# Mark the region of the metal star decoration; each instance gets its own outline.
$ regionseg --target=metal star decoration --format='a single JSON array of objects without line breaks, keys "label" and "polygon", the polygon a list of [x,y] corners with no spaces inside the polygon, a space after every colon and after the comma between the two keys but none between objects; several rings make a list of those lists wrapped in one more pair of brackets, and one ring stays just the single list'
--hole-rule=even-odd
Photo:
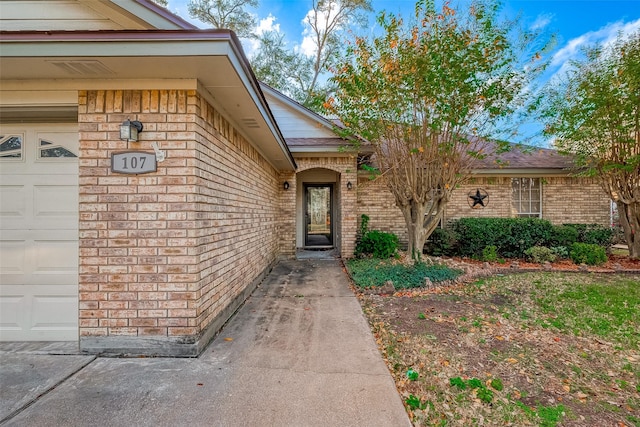
[{"label": "metal star decoration", "polygon": [[485,207],[488,203],[488,199],[489,195],[484,189],[477,189],[474,194],[473,190],[468,194],[468,198],[469,204],[472,209],[476,209]]}]

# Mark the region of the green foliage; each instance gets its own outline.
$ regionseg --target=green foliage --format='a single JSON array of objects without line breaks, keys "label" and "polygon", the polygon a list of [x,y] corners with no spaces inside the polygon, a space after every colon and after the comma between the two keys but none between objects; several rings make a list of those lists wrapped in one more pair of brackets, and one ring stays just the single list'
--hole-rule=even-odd
[{"label": "green foliage", "polygon": [[495,378],[491,380],[491,387],[498,391],[502,391],[504,387],[503,383],[502,382],[499,378]]},{"label": "green foliage", "polygon": [[596,224],[566,224],[555,226],[546,220],[535,218],[462,218],[448,222],[446,229],[437,229],[428,243],[427,252],[434,255],[465,256],[492,262],[502,257],[530,259],[536,262],[552,261],[556,258],[569,258],[569,249],[575,242],[595,244],[608,248],[614,231],[608,227]]},{"label": "green foliage", "polygon": [[412,266],[408,266],[391,261],[375,259],[352,259],[347,262],[347,267],[355,284],[360,287],[377,287],[382,286],[388,281],[392,281],[396,289],[401,288],[415,288],[424,286],[427,277],[434,283],[440,282],[446,280],[452,280],[459,276],[461,272],[442,265],[427,265],[423,263],[418,263]]},{"label": "green foliage", "polygon": [[564,78],[556,79],[540,95],[538,102],[539,117],[545,122],[545,135],[555,136],[555,145],[564,152],[570,153],[584,175],[598,178],[609,197],[616,202],[624,230],[631,256],[640,257],[640,239],[638,233],[640,225],[640,199],[636,190],[640,187],[640,141],[637,136],[640,132],[640,103],[638,99],[640,86],[640,29],[630,34],[619,34],[615,41],[586,49],[583,59],[572,62]]},{"label": "green foliage", "polygon": [[[461,390],[464,390],[468,387],[472,389],[477,389],[476,394],[477,398],[486,403],[491,403],[494,396],[494,392],[487,388],[485,384],[479,378],[472,378],[466,381],[459,377],[449,378],[449,386],[454,386]],[[500,391],[504,388],[501,379],[493,379],[490,384],[495,390]]]},{"label": "green foliage", "polygon": [[359,230],[359,235],[360,237],[365,235],[368,231],[368,226],[370,219],[369,215],[363,214],[362,213],[361,218]]},{"label": "green foliage", "polygon": [[[611,244],[613,238],[614,232],[612,228],[603,226],[598,224],[564,224],[564,226],[575,229],[577,236],[575,242],[599,245],[606,248]],[[571,244],[561,245],[564,246],[571,246]]]},{"label": "green foliage", "polygon": [[456,233],[458,241],[465,244],[459,246],[458,255],[481,258],[485,246],[495,246],[501,256],[509,258],[524,258],[524,251],[534,246],[546,246],[553,235],[553,225],[548,221],[535,218],[463,218],[450,222],[452,230]]},{"label": "green foliage", "polygon": [[419,373],[416,371],[412,369],[409,369],[406,374],[407,378],[412,381],[416,381],[419,377]]},{"label": "green foliage", "polygon": [[372,230],[363,235],[359,242],[357,243],[355,252],[356,256],[363,255],[371,255],[375,258],[382,259],[389,258],[397,254],[399,244],[399,240],[396,235],[376,230]]},{"label": "green foliage", "polygon": [[553,235],[550,242],[550,246],[555,247],[570,247],[574,243],[578,241],[579,235],[578,230],[576,227],[569,225],[562,225],[558,226],[555,226],[553,230]]},{"label": "green foliage", "polygon": [[552,262],[556,260],[556,256],[552,249],[542,246],[535,246],[526,250],[525,253],[528,259],[535,263]]},{"label": "green foliage", "polygon": [[569,249],[565,246],[556,246],[550,248],[552,252],[557,258],[562,259],[568,259],[569,257]]},{"label": "green foliage", "polygon": [[467,384],[460,377],[456,377],[454,378],[450,378],[449,382],[451,386],[455,386],[462,390],[466,389]]},{"label": "green foliage", "polygon": [[215,28],[232,29],[238,36],[245,37],[250,36],[256,25],[255,17],[244,8],[254,8],[258,6],[258,0],[189,0],[188,9],[190,17],[195,18],[210,24]]},{"label": "green foliage", "polygon": [[361,218],[358,240],[356,244],[355,252],[355,256],[368,255],[381,259],[389,258],[396,255],[398,249],[399,241],[397,235],[376,230],[368,230],[368,224],[370,219],[367,215],[363,214]]},{"label": "green foliage", "polygon": [[557,426],[561,419],[565,414],[565,407],[562,405],[555,406],[537,406],[537,415],[540,420],[540,427],[553,427]]},{"label": "green foliage", "polygon": [[482,255],[481,260],[484,261],[490,262],[494,262],[498,260],[498,256],[497,247],[494,245],[487,245],[482,251]]},{"label": "green foliage", "polygon": [[537,51],[540,32],[524,30],[512,20],[503,19],[499,0],[477,0],[471,5],[455,6],[451,3],[438,4],[439,11],[433,1],[421,0],[416,3],[414,18],[405,20],[386,11],[379,14],[378,21],[379,29],[371,38],[359,37],[349,45],[345,56],[335,68],[333,82],[336,86],[335,98],[329,98],[325,104],[328,113],[339,118],[344,125],[344,136],[357,136],[370,142],[376,154],[377,165],[403,214],[407,227],[409,253],[416,260],[420,259],[425,242],[436,226],[453,190],[466,178],[476,162],[497,146],[508,145],[496,133],[510,134],[509,125],[515,122],[515,112],[527,103],[530,85],[543,68],[542,56]]},{"label": "green foliage", "polygon": [[607,261],[607,257],[605,249],[595,244],[581,243],[574,243],[571,248],[570,256],[574,263],[578,264],[597,265],[603,264]]},{"label": "green foliage", "polygon": [[408,398],[405,401],[405,402],[409,408],[413,410],[420,409],[426,409],[426,404],[422,402],[420,398],[415,396],[411,393]]},{"label": "green foliage", "polygon": [[471,388],[480,388],[484,386],[484,385],[481,380],[480,380],[477,378],[472,378],[466,382]]},{"label": "green foliage", "polygon": [[451,228],[446,227],[444,228],[436,228],[429,238],[425,247],[426,252],[434,256],[444,256],[442,255],[451,256],[456,254],[458,242],[457,235]]},{"label": "green foliage", "polygon": [[494,395],[492,391],[489,389],[482,387],[484,388],[479,388],[477,392],[477,397],[482,401],[486,403],[490,403],[493,399]]}]

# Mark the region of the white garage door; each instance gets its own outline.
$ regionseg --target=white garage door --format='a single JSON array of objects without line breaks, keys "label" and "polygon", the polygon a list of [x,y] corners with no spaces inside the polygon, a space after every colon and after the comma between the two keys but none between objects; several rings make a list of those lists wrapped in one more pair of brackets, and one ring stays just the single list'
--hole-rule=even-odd
[{"label": "white garage door", "polygon": [[0,341],[72,341],[78,339],[78,142],[77,125],[61,124],[30,124],[26,125],[0,125]]}]

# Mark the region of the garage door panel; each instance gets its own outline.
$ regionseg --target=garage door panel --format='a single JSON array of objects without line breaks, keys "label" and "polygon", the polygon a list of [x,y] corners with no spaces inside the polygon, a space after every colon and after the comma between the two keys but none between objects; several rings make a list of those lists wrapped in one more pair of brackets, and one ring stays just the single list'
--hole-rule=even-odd
[{"label": "garage door panel", "polygon": [[2,228],[25,228],[27,219],[26,218],[27,207],[26,205],[28,198],[26,197],[27,189],[25,185],[9,185],[4,182],[5,180],[3,175],[2,177],[3,183],[0,187],[0,221],[2,224]]},{"label": "garage door panel", "polygon": [[50,185],[35,185],[33,193],[34,219],[39,219],[47,221],[54,219],[59,219],[75,221],[77,217],[78,191],[76,186]]},{"label": "garage door panel", "polygon": [[77,160],[78,146],[77,125],[61,124],[30,124],[26,125],[0,125],[0,135],[18,135],[21,139],[20,157],[0,159],[0,340],[38,341],[43,340],[78,340],[78,164]]},{"label": "garage door panel", "polygon": [[13,240],[2,238],[0,240],[0,275],[2,275],[4,284],[7,275],[24,275],[24,269],[26,265],[26,246],[27,244],[25,240]]},{"label": "garage door panel", "polygon": [[36,240],[34,243],[34,274],[46,275],[77,274],[78,244],[76,240]]},{"label": "garage door panel", "polygon": [[59,330],[64,329],[77,331],[78,307],[78,303],[77,298],[69,294],[69,289],[64,295],[33,295],[32,309],[31,330]]},{"label": "garage door panel", "polygon": [[54,334],[57,340],[77,340],[77,328],[78,302],[76,294],[77,287],[72,285],[63,285],[49,288],[45,293],[40,285],[19,285],[2,285],[0,296],[0,339],[22,341],[48,339]]},{"label": "garage door panel", "polygon": [[12,295],[8,287],[6,286],[1,287],[3,293],[7,291],[8,295],[0,294],[0,338],[5,338],[2,336],[4,331],[19,331],[23,329],[25,313],[26,300],[25,296],[20,294],[24,291],[17,289],[16,295]]}]

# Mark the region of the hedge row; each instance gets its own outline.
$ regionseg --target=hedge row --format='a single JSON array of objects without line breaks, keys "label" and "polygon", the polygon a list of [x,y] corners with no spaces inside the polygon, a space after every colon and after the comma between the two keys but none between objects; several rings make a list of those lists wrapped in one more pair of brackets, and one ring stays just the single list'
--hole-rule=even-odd
[{"label": "hedge row", "polygon": [[535,218],[462,218],[457,220],[450,221],[445,228],[435,230],[426,246],[427,253],[438,256],[442,255],[453,256],[464,256],[481,258],[486,247],[494,246],[500,256],[508,258],[525,258],[525,251],[533,247],[562,248],[570,248],[575,243],[593,244],[606,248],[610,245],[614,232],[609,228],[595,224],[565,224],[557,226],[546,220]]}]

